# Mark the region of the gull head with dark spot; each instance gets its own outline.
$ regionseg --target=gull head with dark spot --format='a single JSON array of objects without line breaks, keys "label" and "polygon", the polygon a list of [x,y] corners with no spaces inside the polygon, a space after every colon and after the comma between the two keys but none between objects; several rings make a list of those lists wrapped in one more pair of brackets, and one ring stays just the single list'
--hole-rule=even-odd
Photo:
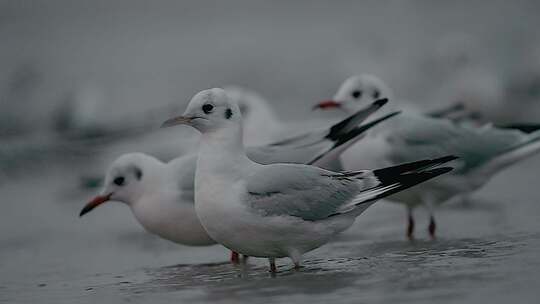
[{"label": "gull head with dark spot", "polygon": [[375,76],[367,74],[353,76],[345,80],[331,100],[326,100],[319,103],[314,108],[326,110],[331,109],[340,109],[348,113],[353,113],[365,107],[371,103],[379,99],[386,98],[392,100],[393,98],[393,94],[391,90],[382,80]]},{"label": "gull head with dark spot", "polygon": [[131,210],[137,221],[143,226],[145,230],[162,238],[180,244],[195,246],[203,246],[215,244],[202,227],[195,213],[193,202],[193,187],[194,163],[197,159],[190,155],[180,157],[168,163],[164,163],[149,155],[141,153],[129,153],[121,156],[115,160],[107,172],[103,190],[82,209],[80,216],[84,215],[105,202],[116,201],[126,204]]},{"label": "gull head with dark spot", "polygon": [[148,179],[146,175],[151,175],[151,168],[155,168],[154,164],[160,164],[158,160],[150,156],[140,153],[130,153],[119,157],[111,166],[107,172],[103,188],[101,193],[88,202],[80,212],[80,216],[84,215],[100,205],[109,201],[118,201],[129,205],[133,202],[137,201],[142,195],[144,190],[144,182]]},{"label": "gull head with dark spot", "polygon": [[168,127],[181,124],[185,124],[193,127],[202,133],[206,133],[235,126],[238,127],[241,123],[241,113],[237,104],[231,100],[225,91],[219,88],[205,90],[200,92],[193,97],[183,115],[169,119],[162,124],[162,127]]},{"label": "gull head with dark spot", "polygon": [[[288,163],[263,164],[254,161],[247,156],[242,139],[242,125],[238,105],[221,89],[211,89],[200,92],[193,97],[183,116],[165,121],[164,126],[180,124],[190,125],[202,132],[196,168],[194,188],[195,211],[203,227],[213,240],[236,252],[253,257],[269,258],[271,272],[276,272],[275,258],[289,257],[298,269],[303,254],[321,246],[352,225],[356,217],[378,200],[450,171],[451,167],[439,167],[454,158],[444,158],[428,160],[375,170],[362,170],[354,172],[332,172],[314,166]],[[372,105],[378,110],[386,101],[381,99]]]}]

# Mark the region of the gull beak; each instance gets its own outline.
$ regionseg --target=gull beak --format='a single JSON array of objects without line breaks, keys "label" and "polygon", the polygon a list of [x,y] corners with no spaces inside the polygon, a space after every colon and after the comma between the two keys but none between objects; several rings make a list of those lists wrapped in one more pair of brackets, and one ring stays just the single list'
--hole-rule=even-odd
[{"label": "gull beak", "polygon": [[181,116],[177,116],[179,117],[176,117],[169,119],[162,123],[161,128],[165,128],[174,126],[176,125],[185,124],[189,125],[190,123],[193,119],[192,117]]},{"label": "gull beak", "polygon": [[326,100],[316,104],[313,108],[313,110],[319,109],[323,109],[323,110],[327,109],[336,108],[341,108],[341,103],[337,102],[334,100]]},{"label": "gull beak", "polygon": [[110,193],[106,195],[99,195],[94,198],[84,206],[79,215],[81,217],[95,208],[100,205],[110,200],[112,195],[112,193]]}]

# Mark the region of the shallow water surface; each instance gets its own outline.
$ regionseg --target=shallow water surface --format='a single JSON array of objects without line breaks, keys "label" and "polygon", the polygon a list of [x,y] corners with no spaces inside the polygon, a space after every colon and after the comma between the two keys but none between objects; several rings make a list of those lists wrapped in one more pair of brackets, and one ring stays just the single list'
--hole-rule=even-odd
[{"label": "shallow water surface", "polygon": [[[127,207],[113,203],[101,207],[84,218],[77,218],[78,210],[93,191],[73,192],[69,171],[57,170],[47,179],[32,177],[1,187],[3,197],[18,198],[6,206],[4,219],[1,224],[0,273],[0,302],[93,302],[97,300],[152,301],[165,303],[174,300],[197,302],[234,302],[240,300],[252,303],[262,303],[287,301],[293,303],[363,302],[388,303],[396,302],[425,303],[436,301],[440,303],[488,301],[502,303],[514,298],[532,302],[538,294],[537,286],[540,281],[540,238],[538,194],[526,184],[517,184],[511,189],[506,187],[506,180],[532,178],[535,170],[527,170],[527,166],[533,167],[540,162],[538,158],[506,172],[497,178],[466,205],[456,202],[443,207],[438,213],[439,237],[434,241],[427,239],[425,212],[418,210],[417,241],[411,242],[404,240],[404,212],[399,206],[381,201],[362,215],[353,227],[333,242],[308,254],[300,270],[294,270],[287,259],[278,260],[278,275],[269,274],[265,260],[252,258],[244,265],[232,265],[227,262],[228,252],[219,246],[197,248],[176,245],[147,234],[136,223]],[[30,183],[34,192],[24,191]]]}]

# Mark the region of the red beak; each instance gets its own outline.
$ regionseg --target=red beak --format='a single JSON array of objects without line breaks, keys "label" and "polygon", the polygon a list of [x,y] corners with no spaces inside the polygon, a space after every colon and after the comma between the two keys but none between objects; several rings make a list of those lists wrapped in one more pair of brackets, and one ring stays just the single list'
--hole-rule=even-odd
[{"label": "red beak", "polygon": [[339,108],[341,107],[341,103],[339,103],[333,100],[326,100],[324,101],[323,101],[314,106],[313,110],[318,109],[324,109]]},{"label": "red beak", "polygon": [[84,206],[79,215],[81,217],[85,214],[89,212],[98,206],[110,200],[112,193],[105,195],[99,195],[94,198]]}]

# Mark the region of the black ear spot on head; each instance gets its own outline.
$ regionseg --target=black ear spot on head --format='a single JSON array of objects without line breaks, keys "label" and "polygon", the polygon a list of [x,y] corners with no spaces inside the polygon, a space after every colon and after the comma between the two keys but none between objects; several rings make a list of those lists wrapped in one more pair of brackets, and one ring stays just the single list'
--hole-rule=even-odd
[{"label": "black ear spot on head", "polygon": [[249,107],[247,105],[243,104],[239,104],[239,108],[241,113],[242,113],[243,116],[247,115],[248,110],[249,112]]},{"label": "black ear spot on head", "polygon": [[229,108],[228,107],[225,111],[225,117],[226,119],[230,119],[233,115],[233,113],[231,109]]},{"label": "black ear spot on head", "polygon": [[137,180],[141,180],[143,174],[141,169],[136,167],[135,170],[135,176]]}]

